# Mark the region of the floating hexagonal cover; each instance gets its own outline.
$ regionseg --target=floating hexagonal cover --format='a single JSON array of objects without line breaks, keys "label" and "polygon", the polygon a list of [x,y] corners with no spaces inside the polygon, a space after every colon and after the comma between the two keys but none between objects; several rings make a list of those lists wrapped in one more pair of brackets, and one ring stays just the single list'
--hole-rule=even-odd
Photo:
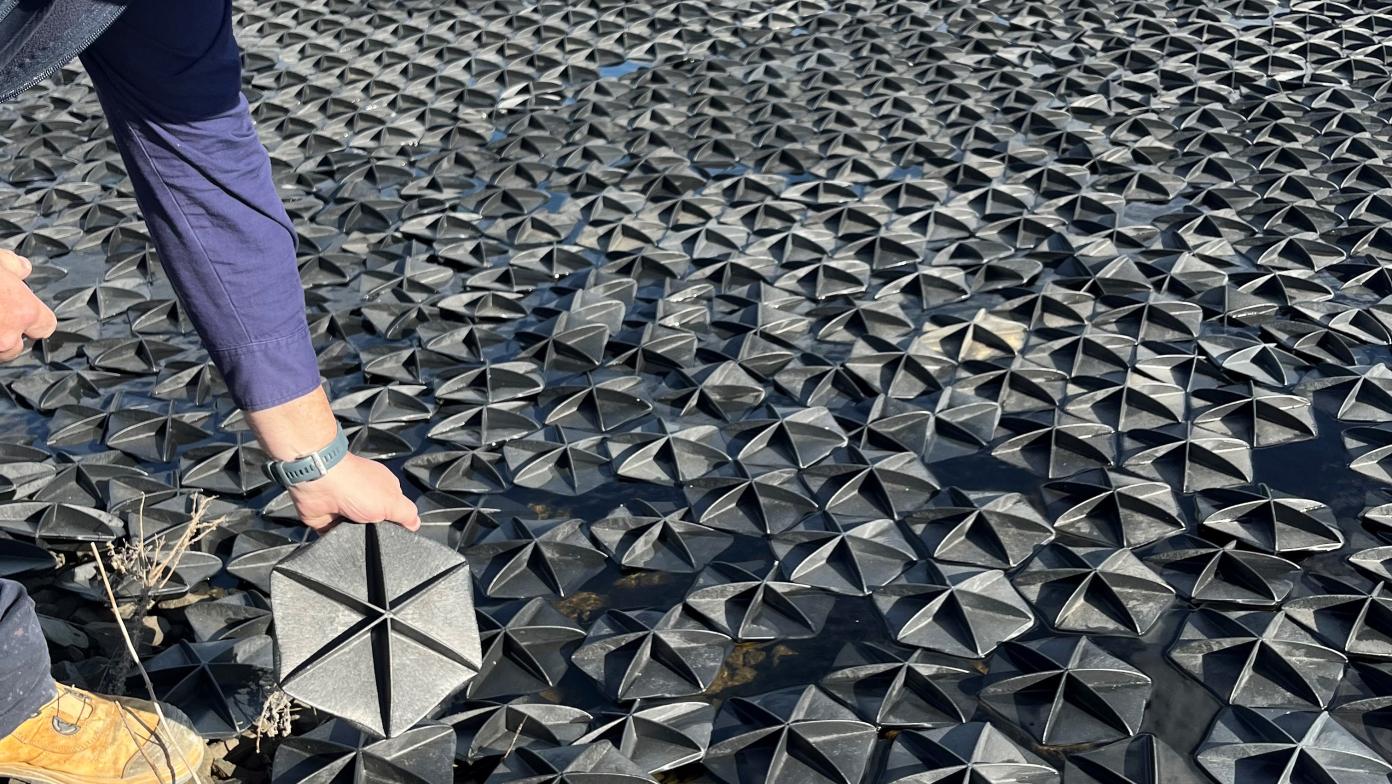
[{"label": "floating hexagonal cover", "polygon": [[346,722],[331,720],[303,735],[285,739],[277,749],[271,779],[273,784],[415,784],[422,782],[442,782],[451,779],[454,760],[454,734],[447,725],[426,725],[410,730],[395,738],[379,739],[366,735]]},{"label": "floating hexagonal cover", "polygon": [[277,630],[278,676],[287,695],[348,720],[384,737],[393,737],[412,727],[442,700],[477,674],[483,661],[473,607],[471,575],[466,561],[452,550],[392,525],[344,525],[277,565],[272,575],[272,603]]}]

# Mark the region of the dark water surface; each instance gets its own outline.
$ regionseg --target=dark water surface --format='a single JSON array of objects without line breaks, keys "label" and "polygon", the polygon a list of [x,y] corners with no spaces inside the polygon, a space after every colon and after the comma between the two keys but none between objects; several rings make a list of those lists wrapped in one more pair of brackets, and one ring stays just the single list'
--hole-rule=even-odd
[{"label": "dark water surface", "polygon": [[[249,103],[300,240],[300,264],[321,370],[335,399],[358,452],[384,460],[428,513],[435,535],[470,558],[485,625],[537,597],[586,634],[562,645],[563,669],[517,689],[491,664],[473,682],[497,699],[450,698],[424,722],[509,703],[577,707],[601,722],[680,699],[713,706],[693,759],[635,769],[649,738],[572,764],[607,781],[886,782],[896,753],[930,780],[1019,781],[1112,742],[1152,734],[1167,749],[1157,771],[1113,770],[1138,784],[1233,779],[1203,750],[1210,739],[1241,761],[1260,732],[1220,725],[1226,710],[1296,710],[1291,726],[1335,708],[1333,734],[1278,742],[1267,759],[1239,762],[1238,784],[1254,784],[1306,748],[1354,748],[1339,764],[1302,762],[1313,781],[1386,781],[1391,751],[1347,702],[1385,696],[1389,606],[1377,574],[1356,571],[1348,557],[1381,545],[1375,508],[1392,500],[1378,445],[1392,445],[1392,336],[1388,77],[1392,18],[1379,3],[999,1],[492,2],[473,4],[310,2],[237,3]],[[143,492],[152,519],[185,523],[191,494],[213,491],[228,522],[197,547],[221,560],[152,610],[162,634],[145,658],[200,640],[186,606],[224,599],[265,607],[270,556],[302,540],[282,497],[259,480],[259,461],[227,396],[177,375],[208,360],[186,321],[140,318],[173,297],[85,76],[73,68],[0,110],[0,241],[37,263],[31,284],[62,318],[62,335],[0,371],[0,566],[33,589],[42,611],[92,633],[53,644],[61,678],[113,689],[109,611],[98,602],[85,541],[109,539],[119,553],[141,518],[126,494]],[[660,668],[611,651],[587,671],[612,619],[647,618],[650,643],[709,628],[687,604],[712,561],[832,597],[825,623],[811,636],[695,643]],[[923,739],[949,727],[882,724],[816,688],[863,643],[961,667],[962,719],[989,723],[1011,742],[964,749]],[[1168,654],[1188,621],[1209,610],[1266,622],[1324,663],[1348,654],[1339,691],[1309,684],[1287,646],[1249,666],[1214,654],[1189,671]],[[522,752],[477,752],[463,723],[454,773],[424,773],[379,748],[366,754],[402,780],[557,781],[567,749],[518,732]],[[969,611],[921,614],[920,649],[899,645],[881,607],[898,588],[988,576],[1004,571],[995,588],[962,589]],[[1123,488],[1130,514],[1113,542],[1056,524],[1066,512],[1045,486],[1062,480]],[[257,747],[244,716],[228,731],[226,777],[269,781],[276,739]],[[1229,565],[1197,599],[1165,560],[1176,543]],[[228,712],[215,690],[176,671],[164,695],[205,716]],[[1106,633],[1048,623],[1086,575],[1106,586],[1076,598],[1076,610],[1112,619]],[[1111,721],[1113,731],[1067,743],[1033,735],[1024,714],[1050,710],[1066,733]],[[1203,684],[1237,673],[1287,684],[1221,698]],[[32,541],[63,557],[57,571],[9,572]],[[768,504],[712,505],[714,489],[748,480]],[[30,503],[75,504],[77,532],[40,520]],[[826,720],[841,722],[822,759],[799,739]],[[570,584],[518,597],[498,573]],[[681,683],[639,700],[617,696],[616,682],[639,683]],[[1132,634],[1118,616],[1143,614],[1171,587],[1179,594]],[[1256,592],[1288,580],[1274,601],[1229,602],[1232,584]],[[800,690],[815,714],[788,715],[779,690]],[[1123,721],[1139,673],[1150,680],[1142,711]],[[53,469],[51,483],[5,483],[36,465]],[[93,512],[112,512],[128,530],[88,530]],[[639,518],[627,536],[610,536],[619,509]],[[1292,560],[1292,574],[1273,577],[1262,554]],[[544,520],[581,521],[559,544]],[[300,737],[328,716],[303,711],[293,729]],[[682,460],[641,450],[670,436]],[[1350,596],[1347,606],[1309,610],[1326,595]],[[264,644],[265,617],[242,631]],[[693,545],[726,535],[718,555]],[[421,462],[447,452],[450,471]],[[1025,597],[1042,569],[1050,586]],[[723,655],[718,671],[690,663]],[[958,658],[968,637],[982,656]],[[200,473],[209,456],[231,467]],[[499,652],[513,666],[531,651]]]}]

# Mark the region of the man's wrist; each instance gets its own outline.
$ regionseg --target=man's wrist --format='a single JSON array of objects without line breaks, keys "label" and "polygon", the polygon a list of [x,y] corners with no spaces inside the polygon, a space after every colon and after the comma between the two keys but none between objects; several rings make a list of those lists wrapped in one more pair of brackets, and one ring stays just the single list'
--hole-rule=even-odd
[{"label": "man's wrist", "polygon": [[340,428],[336,433],[335,437],[326,447],[295,459],[287,460],[271,460],[264,465],[266,475],[278,485],[288,489],[324,478],[331,470],[346,458],[349,452],[349,444],[346,436]]},{"label": "man's wrist", "polygon": [[246,420],[264,451],[274,460],[293,460],[320,451],[333,442],[340,429],[327,397],[321,387],[307,395],[271,408],[245,413]]}]

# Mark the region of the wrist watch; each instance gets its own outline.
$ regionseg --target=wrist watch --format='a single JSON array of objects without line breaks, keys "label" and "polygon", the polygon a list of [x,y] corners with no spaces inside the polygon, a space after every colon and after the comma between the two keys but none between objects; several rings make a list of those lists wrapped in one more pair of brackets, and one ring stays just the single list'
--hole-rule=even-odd
[{"label": "wrist watch", "polygon": [[289,488],[295,485],[319,479],[345,458],[349,451],[348,439],[340,424],[332,443],[317,451],[291,460],[267,462],[262,469],[269,478],[283,488]]}]

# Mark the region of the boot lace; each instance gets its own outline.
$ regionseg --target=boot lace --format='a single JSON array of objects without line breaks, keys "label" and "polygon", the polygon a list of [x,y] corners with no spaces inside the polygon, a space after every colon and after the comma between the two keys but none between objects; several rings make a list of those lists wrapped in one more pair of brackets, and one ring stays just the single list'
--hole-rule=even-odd
[{"label": "boot lace", "polygon": [[[70,736],[80,731],[81,725],[91,714],[95,710],[92,705],[90,696],[82,692],[59,684],[58,689],[58,696],[54,704],[54,712],[51,722],[53,729],[61,735]],[[70,703],[74,700],[78,702],[75,721],[70,722],[64,719],[65,712],[63,707],[65,699]]]}]

